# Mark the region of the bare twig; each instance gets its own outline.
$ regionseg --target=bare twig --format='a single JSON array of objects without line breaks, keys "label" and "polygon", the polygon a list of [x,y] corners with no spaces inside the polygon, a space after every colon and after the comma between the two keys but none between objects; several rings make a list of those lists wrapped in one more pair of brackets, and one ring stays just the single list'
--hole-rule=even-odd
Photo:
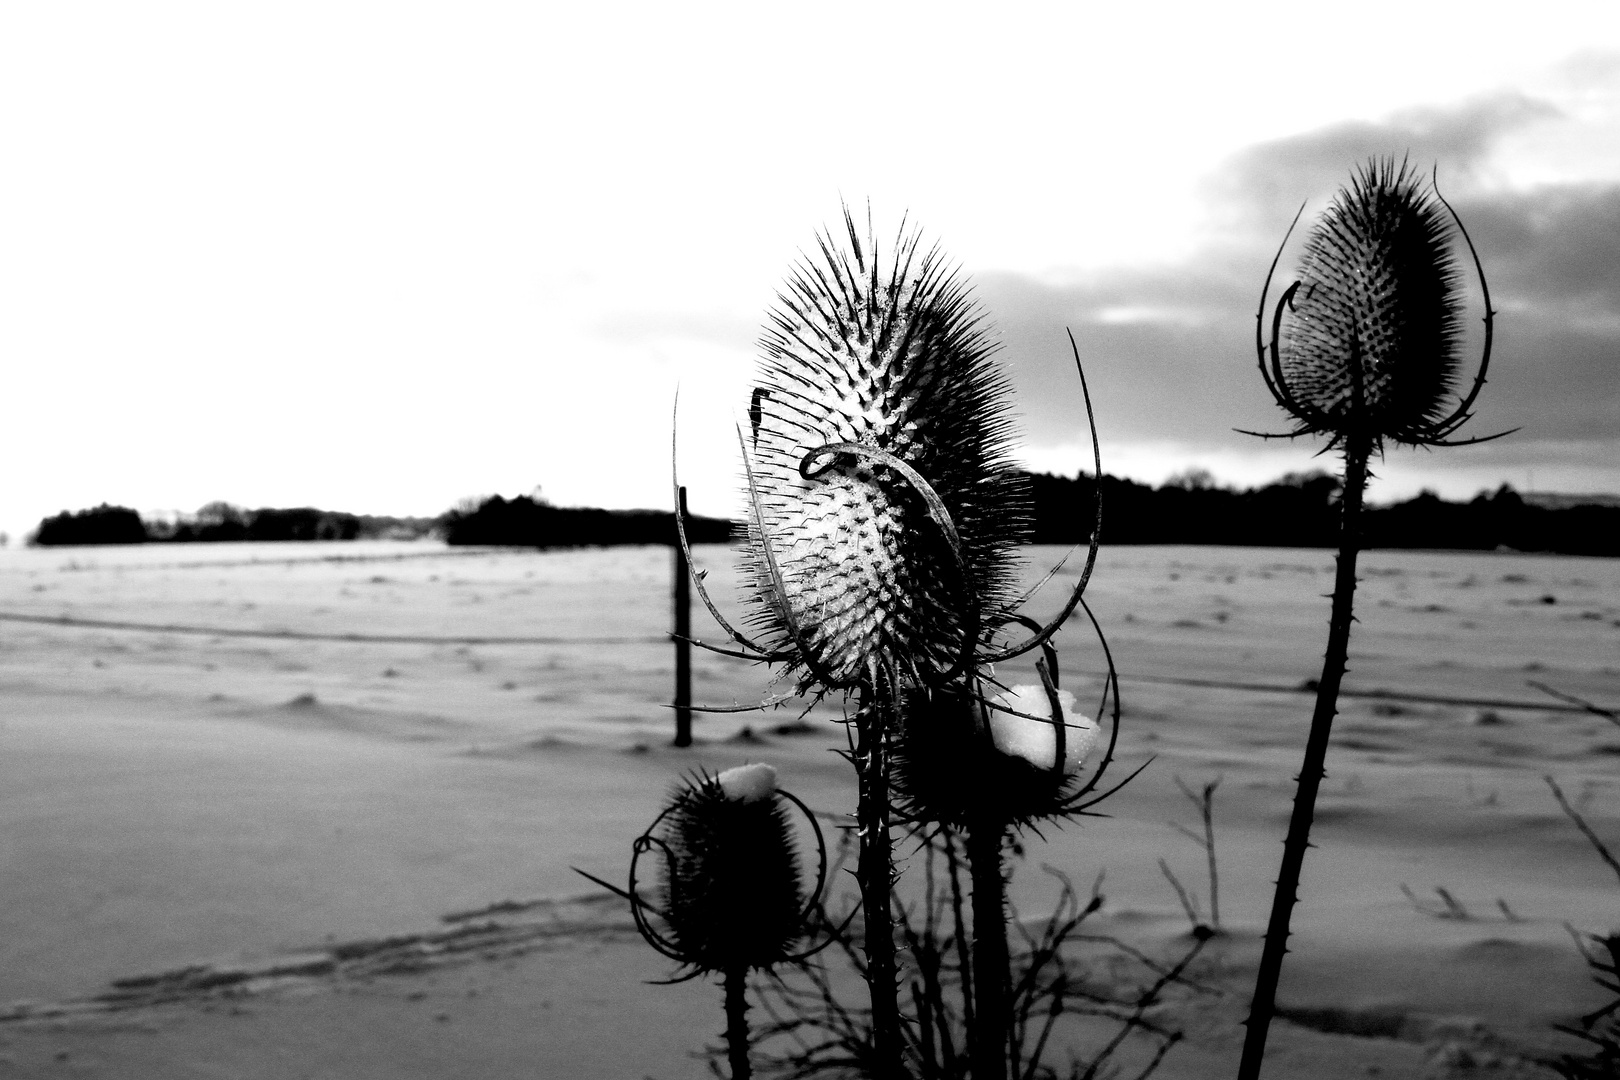
[{"label": "bare twig", "polygon": [[1448,917],[1463,921],[1469,921],[1471,917],[1464,906],[1444,887],[1436,886],[1435,891],[1446,906]]},{"label": "bare twig", "polygon": [[1211,909],[1209,928],[1219,933],[1221,923],[1220,917],[1215,836],[1213,824],[1213,796],[1223,777],[1217,776],[1214,780],[1206,782],[1198,792],[1193,791],[1177,774],[1173,779],[1179,790],[1200,814],[1203,828],[1200,835],[1177,823],[1171,822],[1172,827],[1201,846],[1206,854]]},{"label": "bare twig", "polygon": [[1604,843],[1591,828],[1582,815],[1570,804],[1561,788],[1551,775],[1544,775],[1543,779],[1548,785],[1566,816],[1573,822],[1593,847],[1601,858],[1620,879],[1620,863]]},{"label": "bare twig", "polygon": [[1437,909],[1424,904],[1403,881],[1399,886],[1400,890],[1415,910],[1422,914],[1436,918],[1463,921],[1471,921],[1472,917],[1464,906],[1444,887],[1436,886],[1434,890],[1441,900],[1443,907]]},{"label": "bare twig", "polygon": [[1538,681],[1532,680],[1526,680],[1528,685],[1558,699],[1577,706],[1592,714],[1602,717],[1620,725],[1620,714],[1613,710],[1602,707],[1586,699],[1560,691]]},{"label": "bare twig", "polygon": [[1172,886],[1195,932],[1202,925],[1202,921],[1195,896],[1191,895],[1176,877],[1164,858],[1160,857],[1157,861],[1162,873]]},{"label": "bare twig", "polygon": [[[1073,1080],[1116,1074],[1119,1051],[1128,1040],[1145,1043],[1148,1062],[1131,1076],[1148,1077],[1182,1036],[1151,1015],[1173,983],[1206,992],[1184,973],[1202,940],[1173,962],[1161,963],[1113,937],[1083,933],[1086,921],[1103,907],[1100,874],[1088,897],[1078,892],[1066,876],[1047,866],[1060,888],[1051,916],[1027,925],[1009,908],[1012,971],[1007,1075],[1015,1080]],[[902,975],[909,1008],[903,1031],[906,1069],[919,1080],[966,1080],[974,1074],[966,1040],[965,1012],[972,1007],[972,958],[965,939],[972,917],[964,902],[968,869],[961,852],[961,837],[942,826],[917,837],[924,881],[919,900],[893,906],[894,923],[904,945]],[[881,1075],[872,1056],[872,1016],[869,1007],[852,1008],[840,1002],[837,970],[857,968],[865,956],[857,934],[843,933],[830,962],[774,974],[756,988],[763,1020],[754,1033],[755,1075],[791,1080],[828,1075]],[[1050,1061],[1060,1020],[1080,1016],[1108,1019],[1119,1024],[1114,1033],[1092,1053],[1063,1065]],[[1143,983],[1111,988],[1087,979],[1081,966],[1081,951],[1087,956],[1119,955],[1142,967]],[[855,845],[846,841],[836,866],[848,865]],[[842,902],[859,907],[853,896]]]}]

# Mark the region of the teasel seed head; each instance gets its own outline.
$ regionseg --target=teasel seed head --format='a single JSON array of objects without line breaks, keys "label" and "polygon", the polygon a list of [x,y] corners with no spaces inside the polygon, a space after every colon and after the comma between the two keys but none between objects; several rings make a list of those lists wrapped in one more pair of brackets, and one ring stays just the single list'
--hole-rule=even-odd
[{"label": "teasel seed head", "polygon": [[1095,746],[1101,726],[1072,709],[1073,695],[1056,690],[1061,709],[1055,720],[1065,725],[1062,767],[1056,767],[1057,740],[1050,702],[1043,687],[1021,686],[985,700],[959,686],[938,690],[915,687],[902,696],[901,727],[896,744],[892,781],[901,811],[918,821],[963,827],[979,822],[1022,824],[1065,816],[1072,810],[1071,798],[1082,787],[1080,775],[1085,758]]},{"label": "teasel seed head", "polygon": [[1010,458],[1009,387],[992,359],[993,346],[974,302],[936,249],[921,250],[917,233],[903,228],[889,252],[880,251],[869,226],[863,239],[846,207],[843,240],[821,234],[817,254],[802,259],[770,313],[744,447],[750,510],[746,562],[755,627],[800,670],[802,684],[843,690],[867,684],[879,670],[900,681],[938,683],[960,674],[990,614],[1010,602],[1016,547],[1027,528],[1024,489]]},{"label": "teasel seed head", "polygon": [[1487,350],[1473,389],[1459,405],[1452,400],[1461,367],[1463,282],[1454,253],[1453,222],[1467,242],[1467,234],[1436,189],[1394,159],[1374,159],[1361,167],[1307,234],[1297,282],[1286,290],[1273,313],[1269,368],[1265,346],[1260,346],[1261,369],[1276,399],[1300,424],[1294,435],[1321,431],[1340,441],[1354,435],[1376,450],[1388,441],[1413,445],[1440,443],[1468,417],[1468,409],[1483,382],[1489,355],[1490,314],[1487,291]]},{"label": "teasel seed head", "polygon": [[776,790],[774,768],[752,764],[728,770],[715,777],[699,776],[677,788],[662,818],[661,845],[664,851],[661,892],[670,953],[698,972],[770,967],[789,958],[794,945],[806,934],[805,907],[799,861],[787,800]]}]

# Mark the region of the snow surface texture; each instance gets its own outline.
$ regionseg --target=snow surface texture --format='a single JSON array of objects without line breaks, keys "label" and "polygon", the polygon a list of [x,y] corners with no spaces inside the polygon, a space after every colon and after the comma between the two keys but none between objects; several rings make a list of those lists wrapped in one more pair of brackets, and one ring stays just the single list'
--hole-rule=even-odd
[{"label": "snow surface texture", "polygon": [[[1045,689],[1037,685],[1015,685],[1009,692],[998,695],[991,705],[989,721],[994,744],[1002,753],[1023,759],[1040,768],[1051,769],[1056,755],[1056,731],[1049,719],[1036,720],[1029,717],[1050,717],[1051,707]],[[1057,694],[1066,727],[1064,762],[1064,773],[1076,772],[1097,740],[1100,726],[1074,708],[1074,694],[1060,689]]]}]

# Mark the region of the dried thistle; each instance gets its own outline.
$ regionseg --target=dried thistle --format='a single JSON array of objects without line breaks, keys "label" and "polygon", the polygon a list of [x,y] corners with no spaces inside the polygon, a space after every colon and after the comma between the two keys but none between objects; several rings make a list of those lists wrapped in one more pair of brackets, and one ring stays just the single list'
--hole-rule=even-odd
[{"label": "dried thistle", "polygon": [[[1265,346],[1261,333],[1267,292],[1277,264],[1274,258],[1262,295],[1256,342],[1260,370],[1275,400],[1299,422],[1289,436],[1327,433],[1335,444],[1361,438],[1376,453],[1386,441],[1411,445],[1443,445],[1467,419],[1488,371],[1494,315],[1477,254],[1460,220],[1432,183],[1427,186],[1402,161],[1372,159],[1356,173],[1307,235],[1298,280],[1284,291],[1273,312],[1271,343]],[[1448,403],[1461,371],[1462,281],[1453,249],[1452,224],[1467,245],[1485,294],[1485,343],[1477,375],[1469,392],[1453,406]]]},{"label": "dried thistle", "polygon": [[[1312,820],[1348,654],[1360,537],[1360,518],[1372,455],[1383,451],[1385,442],[1433,447],[1484,441],[1448,438],[1471,416],[1470,408],[1485,383],[1494,322],[1480,259],[1459,219],[1431,183],[1429,193],[1403,163],[1376,159],[1359,169],[1307,236],[1300,280],[1285,290],[1273,313],[1271,343],[1265,345],[1262,327],[1267,293],[1281,250],[1268,271],[1257,317],[1256,346],[1260,370],[1273,397],[1299,424],[1283,437],[1323,433],[1344,456],[1339,545],[1323,667],[1261,956],[1238,1075],[1243,1080],[1259,1077]],[[1457,226],[1478,272],[1486,306],[1484,348],[1474,384],[1455,406],[1447,408],[1460,365],[1461,297],[1449,229],[1442,207]]]},{"label": "dried thistle", "polygon": [[750,764],[710,777],[700,775],[677,788],[655,826],[637,846],[641,851],[656,845],[664,855],[660,869],[659,913],[664,929],[659,936],[668,955],[690,968],[689,974],[768,968],[791,958],[807,927],[807,907],[787,799],[776,789],[774,768]]},{"label": "dried thistle", "polygon": [[[857,773],[856,827],[867,984],[871,1001],[872,1060],[882,1075],[901,1075],[904,1043],[899,1009],[892,888],[895,874],[890,832],[891,745],[904,729],[905,701],[984,701],[992,666],[1040,647],[1055,677],[1056,658],[1048,642],[1081,604],[1100,542],[1101,506],[1084,568],[1059,614],[1043,626],[1018,611],[1034,592],[1014,596],[1015,550],[1028,531],[1023,479],[1011,467],[1009,394],[976,307],[936,249],[921,250],[917,235],[902,227],[890,253],[880,252],[869,224],[863,240],[846,208],[842,242],[825,233],[818,237],[818,257],[802,259],[771,314],[742,446],[749,507],[743,578],[755,641],[725,620],[696,576],[698,596],[739,649],[694,643],[727,655],[785,665],[804,694],[843,691],[856,699],[848,756]],[[1004,991],[977,1012],[983,1030],[974,1036],[976,1073],[989,1080],[1009,1023],[1004,990],[1007,965],[1001,843],[1013,821],[1084,811],[1113,753],[1077,791],[1066,776],[1043,776],[1044,799],[991,807],[968,841],[975,882],[976,968],[1002,974],[978,982]],[[929,755],[927,716],[940,718],[939,738],[953,738],[952,709],[912,708],[918,760]],[[1032,767],[1016,761],[987,790],[1025,794],[1016,780]],[[1053,682],[1049,709],[1028,716],[1066,722]],[[1006,630],[1027,626],[1029,637],[1009,642]],[[1090,433],[1100,476],[1100,455],[1094,421]],[[963,744],[970,759],[980,744]]]},{"label": "dried thistle", "polygon": [[1082,781],[1082,767],[1100,737],[1100,724],[1073,709],[1073,696],[1048,682],[1042,686],[1019,686],[990,698],[955,687],[936,691],[919,688],[908,692],[901,705],[902,723],[894,759],[893,781],[899,808],[916,822],[945,824],[957,828],[989,828],[1000,832],[1011,826],[1032,824],[1082,813],[1094,785]]},{"label": "dried thistle", "polygon": [[[725,1036],[733,1080],[744,1080],[751,1075],[745,990],[748,972],[803,960],[831,941],[799,950],[812,925],[826,876],[826,850],[816,818],[798,798],[777,787],[774,767],[749,763],[711,777],[701,772],[676,787],[664,809],[635,843],[627,888],[623,889],[576,868],[576,872],[629,901],[636,927],[651,946],[686,969],[666,982],[683,982],[708,973],[721,975],[727,1021]],[[793,806],[808,819],[816,837],[819,860],[815,884],[806,895],[788,806]],[[639,892],[637,874],[641,856],[656,848],[663,854],[657,898],[647,899]]]},{"label": "dried thistle", "polygon": [[1010,457],[1009,387],[990,359],[993,348],[973,301],[935,249],[920,251],[917,233],[903,231],[886,257],[868,232],[864,242],[846,208],[846,247],[824,233],[818,238],[819,258],[804,258],[769,316],[745,456],[751,513],[747,562],[754,625],[772,652],[785,655],[823,689],[849,688],[873,682],[873,670],[891,671],[897,679],[936,686],[962,672],[990,613],[1003,609],[1011,595],[1016,547],[1027,531],[1025,494]]}]

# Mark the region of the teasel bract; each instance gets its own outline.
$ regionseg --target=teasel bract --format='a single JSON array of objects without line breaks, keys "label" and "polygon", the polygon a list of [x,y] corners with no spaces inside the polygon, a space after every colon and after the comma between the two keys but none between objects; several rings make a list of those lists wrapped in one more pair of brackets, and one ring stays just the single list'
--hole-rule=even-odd
[{"label": "teasel bract", "polygon": [[[1299,280],[1284,291],[1272,314],[1270,344],[1264,339],[1265,301],[1281,250],[1268,270],[1257,317],[1256,346],[1259,368],[1274,399],[1298,424],[1281,438],[1323,433],[1344,458],[1339,546],[1323,667],[1259,967],[1238,1075],[1243,1080],[1259,1077],[1318,791],[1348,653],[1363,501],[1371,457],[1390,443],[1418,446],[1457,446],[1492,438],[1452,440],[1484,385],[1490,356],[1494,315],[1480,259],[1463,225],[1431,182],[1428,192],[1405,164],[1378,158],[1362,166],[1307,235]],[[1461,365],[1462,290],[1447,216],[1466,244],[1479,278],[1485,306],[1483,352],[1473,384],[1454,404],[1450,401]]]}]

